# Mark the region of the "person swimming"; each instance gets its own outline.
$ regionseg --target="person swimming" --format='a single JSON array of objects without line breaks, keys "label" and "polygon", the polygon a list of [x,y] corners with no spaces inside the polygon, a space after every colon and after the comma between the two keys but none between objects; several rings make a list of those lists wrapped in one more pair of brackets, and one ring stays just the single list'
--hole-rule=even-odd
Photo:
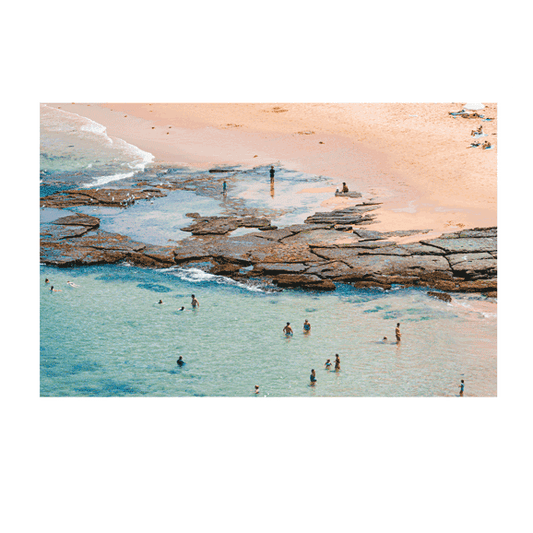
[{"label": "person swimming", "polygon": [[311,383],[313,383],[317,382],[315,370],[313,369],[311,370],[310,379]]},{"label": "person swimming", "polygon": [[200,306],[200,304],[198,300],[197,299],[193,293],[192,296],[191,294],[192,299],[191,303],[193,308],[196,308]]},{"label": "person swimming", "polygon": [[303,326],[304,333],[310,333],[311,329],[311,326],[307,319],[305,319]]},{"label": "person swimming", "polygon": [[331,368],[332,364],[330,360],[331,359],[327,359],[326,363],[325,364],[325,369],[328,370]]},{"label": "person swimming", "polygon": [[163,301],[161,300],[159,300],[158,304],[163,304]]},{"label": "person swimming", "polygon": [[335,357],[335,371],[340,371],[340,359],[338,354],[336,354]]},{"label": "person swimming", "polygon": [[177,365],[181,367],[186,363],[183,360],[182,356],[179,356],[178,360],[177,361]]},{"label": "person swimming", "polygon": [[47,278],[46,277],[45,282],[46,284],[50,283],[49,279]]},{"label": "person swimming", "polygon": [[184,311],[185,309],[185,308],[183,305],[182,307],[177,310],[180,311]]},{"label": "person swimming", "polygon": [[291,327],[289,322],[288,321],[286,325],[283,329],[284,334],[288,337],[291,336],[293,336],[293,331]]},{"label": "person swimming", "polygon": [[54,286],[51,286],[50,291],[53,292],[63,292],[59,289],[58,291],[58,289],[54,289]]}]

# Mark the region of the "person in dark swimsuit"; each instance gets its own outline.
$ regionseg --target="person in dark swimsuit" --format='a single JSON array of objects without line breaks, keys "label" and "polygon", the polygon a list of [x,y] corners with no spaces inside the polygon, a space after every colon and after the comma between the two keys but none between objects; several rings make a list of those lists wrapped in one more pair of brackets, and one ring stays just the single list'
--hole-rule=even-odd
[{"label": "person in dark swimsuit", "polygon": [[293,336],[293,331],[291,327],[289,322],[288,321],[286,325],[283,329],[283,333],[288,337]]},{"label": "person in dark swimsuit", "polygon": [[315,370],[313,368],[311,371],[310,379],[311,383],[315,383],[317,382]]},{"label": "person in dark swimsuit", "polygon": [[271,180],[274,179],[275,171],[273,166],[271,166],[270,171],[270,176]]},{"label": "person in dark swimsuit", "polygon": [[464,380],[461,380],[460,390],[459,395],[462,397],[464,393]]},{"label": "person in dark swimsuit", "polygon": [[311,329],[311,326],[307,319],[305,319],[303,326],[304,333],[310,333]]},{"label": "person in dark swimsuit", "polygon": [[181,367],[186,363],[183,361],[182,356],[179,356],[179,357],[177,361],[177,365]]},{"label": "person in dark swimsuit", "polygon": [[338,354],[336,354],[335,357],[335,371],[340,371],[340,359]]}]

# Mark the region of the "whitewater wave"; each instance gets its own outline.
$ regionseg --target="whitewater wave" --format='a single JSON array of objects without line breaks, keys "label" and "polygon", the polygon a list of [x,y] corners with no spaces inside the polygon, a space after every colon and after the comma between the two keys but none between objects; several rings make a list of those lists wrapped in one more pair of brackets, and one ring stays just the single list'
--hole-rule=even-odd
[{"label": "whitewater wave", "polygon": [[197,268],[185,268],[176,266],[163,269],[161,269],[161,272],[168,272],[174,274],[181,280],[196,283],[206,283],[204,282],[235,286],[253,292],[267,292],[264,287],[249,283],[240,282],[224,276],[212,274],[209,273]]}]

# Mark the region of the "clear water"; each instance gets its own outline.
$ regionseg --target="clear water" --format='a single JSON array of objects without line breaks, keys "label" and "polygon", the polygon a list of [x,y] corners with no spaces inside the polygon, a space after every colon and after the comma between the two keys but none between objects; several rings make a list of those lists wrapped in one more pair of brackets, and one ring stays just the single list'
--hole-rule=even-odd
[{"label": "clear water", "polygon": [[[125,265],[72,269],[41,268],[41,396],[253,396],[254,385],[259,384],[261,395],[274,396],[453,396],[458,394],[460,379],[466,380],[466,396],[496,396],[496,305],[474,296],[458,296],[451,305],[431,298],[422,290],[357,290],[345,285],[332,293],[318,294],[301,291],[265,292],[195,270],[169,269],[162,271],[136,268]],[[325,359],[333,360],[335,352],[341,356],[341,370],[337,373],[324,370]],[[402,343],[398,346],[392,342],[397,321],[401,323]],[[294,337],[287,339],[281,332],[287,321],[294,327]],[[306,317],[312,325],[311,335],[304,335],[302,326]],[[200,301],[200,308],[192,311],[190,294],[195,294]],[[312,387],[309,381],[310,369],[316,369],[318,382]],[[180,354],[187,364],[180,369],[175,362]],[[45,278],[62,291],[52,293]],[[77,289],[67,285],[67,280],[78,284]],[[384,335],[390,340],[386,343],[380,342]]]},{"label": "clear water", "polygon": [[[452,305],[428,297],[425,290],[368,291],[340,285],[334,293],[317,294],[300,291],[268,292],[196,270],[170,269],[160,271],[135,268],[125,265],[62,269],[40,266],[41,328],[41,396],[252,396],[255,384],[263,396],[457,396],[461,378],[466,382],[465,396],[496,396],[496,303],[477,296],[455,295]],[[272,190],[267,167],[227,175],[202,175],[192,190],[178,190],[152,202],[140,201],[128,209],[81,207],[69,210],[41,209],[41,224],[77,211],[100,217],[102,228],[147,243],[164,245],[190,235],[180,229],[193,221],[184,214],[194,211],[206,216],[247,212],[270,217],[277,226],[301,222],[320,207],[320,202],[332,193],[310,194],[308,189],[332,186],[331,179],[278,168]],[[104,127],[88,119],[43,105],[41,109],[41,196],[69,188],[88,187],[132,187],[140,179],[190,179],[198,171],[150,166],[151,155],[117,138],[108,137]],[[340,353],[341,372],[326,372],[324,362]],[[392,344],[396,322],[402,323],[402,344]],[[288,320],[296,333],[288,340],[281,331]],[[201,308],[193,312],[189,296],[194,293],[200,298]],[[312,325],[311,335],[304,336],[301,327],[306,317]],[[311,387],[308,376],[314,367],[318,383]],[[188,363],[180,369],[175,362],[179,354]],[[228,195],[220,194],[223,180],[228,182]],[[242,228],[233,232],[233,236],[257,230]],[[50,292],[51,284],[62,292]],[[72,289],[66,281],[80,285]],[[379,342],[386,334],[389,343]]]}]

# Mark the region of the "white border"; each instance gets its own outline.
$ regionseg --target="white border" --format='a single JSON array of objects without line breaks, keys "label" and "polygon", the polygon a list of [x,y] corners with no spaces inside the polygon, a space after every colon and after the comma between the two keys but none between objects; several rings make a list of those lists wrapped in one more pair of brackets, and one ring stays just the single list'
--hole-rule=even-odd
[{"label": "white border", "polygon": [[[19,363],[18,416],[23,417],[48,416],[82,417],[123,416],[145,417],[206,416],[332,416],[421,416],[425,417],[440,416],[516,416],[516,141],[516,85],[510,84],[450,84],[428,85],[406,84],[372,85],[338,84],[264,84],[187,84],[181,85],[161,84],[139,85],[117,84],[23,84],[19,86],[19,221]],[[495,398],[40,398],[39,392],[39,187],[27,185],[37,182],[39,174],[39,103],[44,102],[162,102],[224,102],[228,103],[277,102],[489,102],[498,104],[498,394]]]}]

